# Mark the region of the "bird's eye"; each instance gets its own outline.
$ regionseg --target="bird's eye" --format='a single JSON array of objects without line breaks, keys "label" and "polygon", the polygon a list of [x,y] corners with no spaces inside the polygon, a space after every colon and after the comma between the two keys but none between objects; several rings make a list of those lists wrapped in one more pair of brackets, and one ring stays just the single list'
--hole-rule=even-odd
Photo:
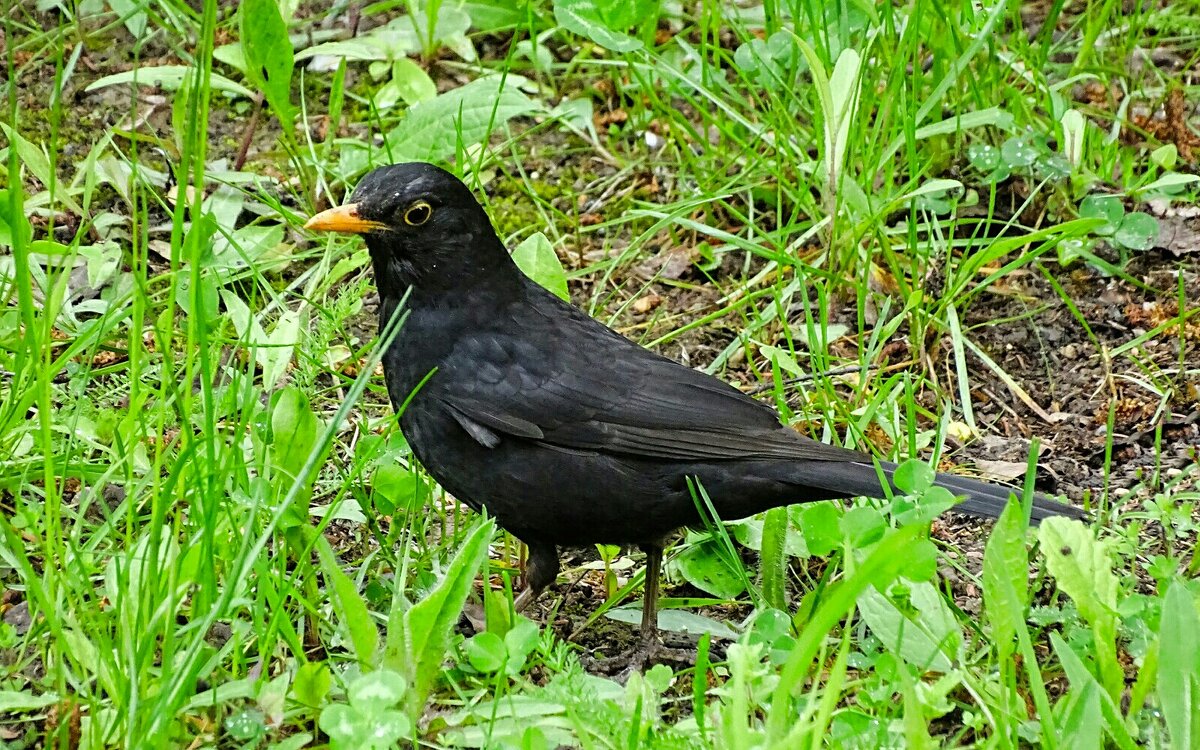
[{"label": "bird's eye", "polygon": [[417,201],[406,210],[403,216],[404,221],[407,225],[415,227],[420,226],[427,222],[432,214],[432,208],[429,203],[422,201]]}]

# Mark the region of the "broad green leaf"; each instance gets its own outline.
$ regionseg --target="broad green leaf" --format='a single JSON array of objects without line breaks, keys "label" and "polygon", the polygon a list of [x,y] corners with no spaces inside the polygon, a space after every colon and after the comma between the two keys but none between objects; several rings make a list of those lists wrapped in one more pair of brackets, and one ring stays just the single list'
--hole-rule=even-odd
[{"label": "broad green leaf", "polygon": [[796,74],[807,68],[804,60],[798,60],[798,46],[795,41],[795,34],[789,30],[782,30],[770,35],[766,40],[752,37],[738,47],[734,53],[734,64],[739,74],[745,77],[750,73],[758,85],[772,91],[790,88]]},{"label": "broad green leaf", "polygon": [[1079,750],[1092,750],[1102,747],[1102,725],[1100,711],[1100,695],[1102,691],[1097,683],[1089,682],[1079,688],[1073,688],[1063,700],[1067,707],[1060,723],[1065,742],[1061,747]]},{"label": "broad green leaf", "polygon": [[264,711],[269,710],[267,703],[260,694],[258,708],[245,707],[234,711],[228,715],[222,723],[222,727],[226,736],[238,743],[246,742],[257,739],[265,733],[266,725]]},{"label": "broad green leaf", "polygon": [[826,155],[830,177],[841,173],[848,145],[849,128],[857,110],[860,84],[861,56],[853,48],[846,48],[839,54],[829,78],[829,93],[833,107],[831,111],[823,113],[828,119],[824,124],[828,137],[833,139],[829,142],[830,148]]},{"label": "broad green leaf", "polygon": [[789,523],[786,508],[778,507],[766,511],[763,529],[760,562],[762,595],[767,604],[779,610],[787,609],[786,577],[787,571],[786,537]]},{"label": "broad green leaf", "polygon": [[1017,633],[1025,627],[1024,616],[1028,601],[1027,584],[1028,559],[1024,540],[1026,527],[1022,505],[1014,502],[1007,505],[993,529],[984,551],[982,580],[985,611],[993,627],[992,641],[996,643],[1001,661],[1012,654]]},{"label": "broad green leaf", "polygon": [[1125,213],[1124,207],[1118,197],[1111,195],[1093,194],[1084,198],[1080,205],[1079,212],[1080,218],[1091,219],[1102,219],[1105,223],[1095,229],[1095,233],[1106,236],[1115,233],[1118,228]]},{"label": "broad green leaf", "polygon": [[244,76],[246,75],[246,59],[240,42],[234,42],[222,45],[213,49],[213,58],[233,68],[239,72]]},{"label": "broad green leaf", "polygon": [[1102,683],[1111,698],[1117,698],[1124,686],[1124,675],[1116,655],[1116,614],[1118,581],[1113,572],[1109,551],[1111,543],[1094,539],[1091,531],[1078,520],[1054,517],[1043,521],[1039,529],[1039,540],[1047,562],[1047,568],[1057,581],[1059,588],[1074,600],[1081,615],[1093,630],[1093,648]]},{"label": "broad green leaf", "polygon": [[388,670],[380,670],[358,676],[348,687],[348,703],[330,705],[322,711],[318,725],[329,736],[331,750],[382,750],[396,746],[397,742],[412,731],[411,721],[406,714],[391,707],[397,703],[404,693],[405,684],[402,676]]},{"label": "broad green leaf", "polygon": [[360,676],[349,686],[348,695],[350,702],[357,706],[370,709],[385,709],[396,705],[406,692],[407,686],[402,676],[392,670],[380,669]]},{"label": "broad green leaf", "polygon": [[792,617],[786,612],[767,607],[756,611],[752,618],[741,642],[747,645],[758,643],[765,645],[768,649],[772,663],[780,664],[786,661],[795,645],[795,638],[792,631]]},{"label": "broad green leaf", "polygon": [[1003,164],[1011,169],[1021,169],[1032,166],[1044,150],[1033,144],[1023,135],[1019,135],[1007,139],[1002,145],[1000,151]]},{"label": "broad green leaf", "polygon": [[276,0],[244,0],[239,8],[240,40],[245,61],[247,77],[262,90],[268,103],[282,124],[286,132],[290,132],[293,121],[293,108],[290,101],[291,80],[294,64],[294,53],[288,34],[286,24],[280,13]]},{"label": "broad green leaf", "polygon": [[1117,601],[1118,581],[1113,573],[1109,551],[1110,543],[1094,539],[1092,531],[1079,521],[1058,516],[1044,520],[1039,528],[1039,539],[1049,570],[1062,590],[1074,600],[1082,616],[1090,623],[1115,617]]},{"label": "broad green leaf", "polygon": [[399,32],[386,36],[375,34],[348,40],[322,43],[302,50],[295,55],[297,62],[319,56],[329,56],[351,61],[381,61],[396,60],[419,50],[419,44],[415,33],[409,28],[406,32]]},{"label": "broad green leaf", "polygon": [[999,150],[991,144],[976,141],[972,143],[967,150],[968,161],[977,169],[986,172],[996,169],[1001,163],[1001,156]]},{"label": "broad green leaf", "polygon": [[[87,92],[110,86],[131,84],[161,88],[170,91],[177,90],[194,68],[181,65],[165,65],[144,67],[103,77],[94,81],[85,88]],[[210,88],[215,91],[220,91],[248,98],[254,98],[254,92],[246,87],[214,72],[210,79]]]},{"label": "broad green leaf", "polygon": [[[257,348],[266,341],[266,335],[258,321],[253,315],[245,301],[232,290],[222,289],[219,294],[225,306],[226,314],[238,335],[240,344],[255,353],[256,359],[261,367],[262,361],[257,358]],[[189,316],[196,313],[188,307],[190,303],[190,295],[181,293],[178,297],[180,305]],[[203,302],[204,309],[214,309],[216,305]],[[202,276],[202,281],[210,277]],[[208,291],[203,288],[202,282],[202,292]]]},{"label": "broad green leaf", "polygon": [[881,513],[873,507],[860,506],[848,509],[841,517],[839,524],[843,536],[852,548],[863,548],[877,542],[883,535],[887,524]]},{"label": "broad green leaf", "polygon": [[1156,689],[1163,716],[1174,747],[1185,748],[1195,747],[1200,740],[1200,707],[1196,704],[1200,699],[1200,622],[1194,597],[1183,582],[1176,580],[1168,588],[1162,610],[1159,637],[1160,648]]},{"label": "broad green leaf", "polygon": [[538,110],[540,106],[517,89],[510,78],[506,86],[499,76],[488,76],[442,94],[434,99],[413,105],[399,124],[386,136],[386,149],[393,161],[437,161],[455,153],[458,146],[468,148],[484,142],[491,133],[512,118]]},{"label": "broad green leaf", "polygon": [[842,538],[839,524],[844,511],[830,502],[819,502],[800,507],[795,523],[801,530],[808,553],[814,556],[821,557],[828,555],[840,546]]},{"label": "broad green leaf", "polygon": [[927,491],[933,484],[935,480],[935,472],[928,464],[916,459],[909,459],[900,464],[896,469],[893,476],[893,480],[897,487],[905,493],[918,495]]},{"label": "broad green leaf", "polygon": [[[282,672],[261,687],[258,692],[258,708],[262,709],[264,714],[273,720],[282,718],[284,710],[287,706],[288,690],[292,684],[292,675],[288,672]],[[259,719],[258,726],[260,731],[263,727],[263,722]]]},{"label": "broad green leaf", "polygon": [[482,673],[489,674],[498,671],[505,665],[507,654],[505,641],[491,630],[476,634],[465,642],[464,649],[468,660],[473,668]]},{"label": "broad green leaf", "polygon": [[1039,140],[1032,140],[1025,134],[1020,134],[1009,138],[1002,144],[1000,152],[1004,166],[1015,171],[1029,170],[1050,153],[1045,145]]},{"label": "broad green leaf", "polygon": [[287,250],[288,246],[283,246],[284,230],[281,225],[247,225],[234,231],[229,239],[224,236],[214,237],[211,252],[204,257],[202,263],[205,268],[236,269],[251,266],[263,271],[286,262],[287,256],[279,250]]},{"label": "broad green leaf", "polygon": [[323,704],[333,685],[332,673],[325,662],[307,662],[298,668],[291,686],[291,697],[300,704],[310,707],[316,707]]},{"label": "broad green leaf", "polygon": [[566,273],[550,242],[541,231],[534,233],[519,244],[512,252],[512,258],[519,268],[528,276],[563,300],[569,300]]},{"label": "broad green leaf", "polygon": [[[436,13],[431,20],[430,8],[433,4],[425,5],[425,11],[408,17],[422,43],[424,54],[436,53],[439,47],[446,47],[468,62],[473,61],[477,58],[474,47],[467,36],[471,23],[471,16],[456,3],[443,2],[436,5]],[[433,29],[426,27],[432,19]]]},{"label": "broad green leaf", "polygon": [[[826,350],[829,343],[837,340],[849,333],[849,327],[843,324],[835,323],[829,323],[823,327],[814,325],[811,329],[808,325],[798,325],[793,327],[793,335],[809,349]],[[849,183],[845,179],[844,184]]]},{"label": "broad green leaf", "polygon": [[355,584],[342,570],[327,540],[322,536],[316,536],[316,546],[325,582],[325,590],[331,594],[331,604],[347,634],[355,657],[361,665],[374,665],[379,643],[378,631],[365,601],[359,593]]},{"label": "broad green leaf", "polygon": [[907,563],[901,574],[905,579],[915,582],[931,582],[937,577],[938,548],[930,539],[922,537],[913,542],[906,554],[907,558]]},{"label": "broad green leaf", "polygon": [[398,463],[390,461],[378,466],[371,479],[372,502],[376,510],[383,515],[391,515],[396,512],[405,513],[414,512],[429,494],[429,486],[419,473]]},{"label": "broad green leaf", "polygon": [[10,190],[0,190],[0,246],[13,246],[13,231],[14,225],[24,244],[28,244],[32,235],[32,228],[27,216],[19,210],[13,216],[10,210]]},{"label": "broad green leaf", "polygon": [[867,588],[858,598],[859,612],[873,632],[889,650],[918,668],[945,673],[951,671],[962,644],[961,630],[952,613],[935,587],[926,582],[908,584],[909,600],[916,613],[901,611],[891,600],[873,587]]},{"label": "broad green leaf", "polygon": [[518,615],[517,620],[504,636],[504,643],[507,653],[505,668],[506,673],[512,676],[518,675],[528,657],[538,645],[541,635],[538,627],[533,621]]},{"label": "broad green leaf", "polygon": [[598,45],[614,52],[627,53],[644,47],[642,42],[626,34],[627,29],[641,20],[638,11],[645,8],[649,3],[632,0],[610,3],[599,0],[554,0],[554,13],[557,23],[571,32],[590,39]]},{"label": "broad green leaf", "polygon": [[759,350],[762,355],[770,361],[779,367],[780,370],[787,375],[797,377],[803,377],[806,373],[796,361],[789,351],[772,345],[760,345]]},{"label": "broad green leaf", "polygon": [[[1071,687],[1070,694],[1060,702],[1066,701],[1071,707],[1068,711],[1080,711],[1078,704],[1079,698],[1092,691],[1097,697],[1097,710],[1109,735],[1122,750],[1134,750],[1137,746],[1125,724],[1123,715],[1112,698],[1105,691],[1082,660],[1061,637],[1058,633],[1050,632],[1051,645],[1061,664]],[[1077,722],[1083,718],[1069,716],[1058,724],[1066,739],[1075,747],[1100,747],[1098,744],[1085,745],[1077,742],[1081,737],[1085,740],[1092,738],[1090,732],[1079,734],[1080,728]]]},{"label": "broad green leaf", "polygon": [[[297,310],[284,310],[269,335],[264,331],[257,317],[252,314],[247,304],[233,290],[221,289],[219,295],[225,306],[227,315],[238,334],[240,343],[253,354],[255,361],[262,370],[263,387],[269,390],[273,388],[285,373],[304,324],[304,314]],[[212,275],[201,276],[203,292],[209,293],[204,285],[215,285]],[[204,307],[208,310],[215,310],[216,286],[211,290],[212,304],[205,302]],[[181,298],[181,305],[185,304],[185,300]],[[192,313],[185,306],[185,312]]]},{"label": "broad green leaf", "polygon": [[1056,249],[1059,265],[1066,266],[1078,259],[1084,257],[1093,247],[1094,241],[1082,238],[1075,238],[1065,240],[1059,243]]},{"label": "broad green leaf", "polygon": [[745,591],[745,581],[738,571],[732,569],[721,552],[719,543],[713,540],[707,540],[688,547],[675,558],[670,565],[690,583],[713,596],[725,599],[732,599]]},{"label": "broad green leaf", "polygon": [[21,162],[45,187],[55,183],[56,188],[53,199],[75,215],[84,216],[84,211],[68,194],[66,185],[60,181],[54,182],[53,168],[44,147],[36,145],[24,137],[16,129],[0,122],[0,128],[5,133]]},{"label": "broad green leaf", "polygon": [[901,202],[925,196],[940,196],[949,193],[954,194],[964,189],[964,185],[960,181],[951,179],[931,179],[924,182],[915,189],[896,199]]},{"label": "broad green leaf", "polygon": [[147,3],[133,0],[108,0],[108,4],[121,20],[134,40],[141,41],[147,27],[148,19],[146,11]]},{"label": "broad green leaf", "polygon": [[287,309],[283,312],[269,335],[265,346],[259,350],[265,355],[263,359],[262,386],[265,390],[272,390],[286,372],[292,359],[293,351],[299,339],[305,316],[298,310]]},{"label": "broad green leaf", "polygon": [[107,241],[93,245],[83,245],[78,247],[78,254],[86,260],[87,278],[88,286],[93,289],[98,289],[106,285],[116,277],[122,257],[121,247],[115,241]]},{"label": "broad green leaf", "polygon": [[525,24],[531,19],[539,26],[546,24],[545,20],[540,18],[537,6],[531,7],[529,0],[514,2],[503,0],[465,0],[460,7],[469,14],[472,25],[477,29],[493,33],[521,24]]},{"label": "broad green leaf", "polygon": [[274,471],[281,472],[285,481],[301,481],[300,473],[316,443],[321,422],[313,412],[304,392],[295,386],[289,386],[281,391],[275,403],[271,416],[272,440],[270,446],[270,454]]},{"label": "broad green leaf", "polygon": [[[760,517],[752,517],[727,524],[727,527],[739,544],[760,553],[763,549],[764,520]],[[809,552],[806,547],[804,535],[797,530],[789,530],[785,538],[785,549],[787,554],[794,557],[809,557]],[[801,514],[797,511],[811,506],[800,505],[793,509],[784,508],[792,514],[791,522],[799,527]],[[836,530],[836,520],[833,526]]]},{"label": "broad green leaf", "polygon": [[0,126],[11,145],[16,151],[19,159],[26,169],[44,185],[48,185],[51,180],[53,170],[48,157],[43,147],[39,147],[27,139],[14,128],[0,121]]},{"label": "broad green leaf", "polygon": [[1152,216],[1143,212],[1135,212],[1125,215],[1113,237],[1113,241],[1124,247],[1137,250],[1147,250],[1153,247],[1158,236],[1159,228],[1157,220]]},{"label": "broad green leaf", "polygon": [[11,690],[2,690],[0,694],[0,714],[8,715],[40,710],[57,703],[60,699],[56,693],[45,693],[38,696],[28,692]]},{"label": "broad green leaf", "polygon": [[[1178,158],[1178,147],[1173,143],[1168,143],[1151,151],[1149,156],[1151,163],[1164,170],[1173,170],[1177,164]],[[1193,178],[1195,180],[1200,178],[1194,175],[1185,175]],[[1151,189],[1149,185],[1138,190],[1144,190]],[[1172,177],[1171,173],[1163,176],[1166,177]]]},{"label": "broad green leaf", "polygon": [[1184,187],[1200,181],[1200,175],[1170,172],[1137,190],[1138,194],[1161,192],[1169,194],[1176,194]]},{"label": "broad green leaf", "polygon": [[210,689],[197,693],[185,702],[182,710],[191,711],[199,711],[215,705],[228,704],[254,698],[258,692],[257,682],[253,677],[221,683]]},{"label": "broad green leaf", "polygon": [[436,85],[425,70],[411,60],[405,57],[394,61],[392,69],[392,83],[396,84],[400,96],[407,105],[413,105],[417,103],[431,100],[437,97],[437,89]]},{"label": "broad green leaf", "polygon": [[444,577],[428,595],[402,615],[402,625],[394,636],[389,625],[389,640],[385,663],[406,675],[412,688],[409,694],[409,707],[414,716],[419,714],[448,649],[451,635],[473,585],[474,579],[484,561],[495,526],[494,521],[488,520],[478,524],[464,542],[448,566]]},{"label": "broad green leaf", "polygon": [[[97,673],[99,678],[99,684],[109,690],[116,688],[109,660],[100,658],[100,652],[97,647],[87,635],[76,628],[66,628],[62,633],[61,637],[65,652],[70,654],[73,663],[78,664],[90,672]],[[133,617],[137,615],[130,610],[121,615],[127,618]],[[136,603],[131,597],[130,601]]]},{"label": "broad green leaf", "polygon": [[892,503],[893,517],[896,523],[902,525],[926,525],[960,502],[953,492],[943,486],[932,486],[919,493],[894,497]]}]

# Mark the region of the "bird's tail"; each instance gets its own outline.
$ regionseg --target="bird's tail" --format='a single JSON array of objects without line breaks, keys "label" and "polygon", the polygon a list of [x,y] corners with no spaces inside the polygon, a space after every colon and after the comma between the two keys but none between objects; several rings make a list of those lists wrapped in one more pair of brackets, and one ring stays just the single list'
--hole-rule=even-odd
[{"label": "bird's tail", "polygon": [[[844,462],[809,462],[806,467],[812,471],[801,480],[807,484],[841,492],[844,497],[862,496],[882,498],[889,494],[881,484],[874,463],[848,461]],[[997,518],[1011,499],[1020,502],[1020,490],[947,473],[937,473],[934,483],[965,499],[952,510],[978,517]],[[1032,498],[1031,523],[1037,523],[1051,516],[1062,516],[1081,519],[1087,517],[1083,511],[1038,493]],[[889,484],[897,467],[896,463],[880,461],[879,465]],[[900,491],[892,484],[890,491],[894,493]]]}]

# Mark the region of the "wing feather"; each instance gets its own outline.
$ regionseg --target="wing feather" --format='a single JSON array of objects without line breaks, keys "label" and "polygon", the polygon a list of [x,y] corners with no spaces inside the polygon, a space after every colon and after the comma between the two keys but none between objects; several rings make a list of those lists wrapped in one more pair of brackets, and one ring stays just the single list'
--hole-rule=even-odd
[{"label": "wing feather", "polygon": [[[805,459],[829,461],[862,461],[859,453],[811,440],[780,424],[776,412],[721,381],[637,346],[570,307],[571,313],[556,312],[555,328],[542,337],[507,335],[502,330],[477,331],[459,341],[453,353],[441,367],[455,391],[437,387],[437,377],[428,386],[459,421],[470,420],[474,429],[534,441],[560,449],[604,452],[679,461],[755,459]],[[587,341],[589,347],[553,346],[563,341]],[[486,373],[477,369],[471,377],[472,361],[488,363]],[[492,442],[482,433],[481,444]]]}]

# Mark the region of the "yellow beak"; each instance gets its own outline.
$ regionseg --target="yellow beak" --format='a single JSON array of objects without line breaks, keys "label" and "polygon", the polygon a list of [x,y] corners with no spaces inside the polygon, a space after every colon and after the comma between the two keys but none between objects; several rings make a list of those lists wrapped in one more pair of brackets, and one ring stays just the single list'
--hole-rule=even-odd
[{"label": "yellow beak", "polygon": [[381,222],[364,219],[359,215],[358,204],[352,203],[329,209],[319,213],[312,217],[305,223],[304,228],[309,230],[361,234],[377,230],[388,229],[387,225]]}]

